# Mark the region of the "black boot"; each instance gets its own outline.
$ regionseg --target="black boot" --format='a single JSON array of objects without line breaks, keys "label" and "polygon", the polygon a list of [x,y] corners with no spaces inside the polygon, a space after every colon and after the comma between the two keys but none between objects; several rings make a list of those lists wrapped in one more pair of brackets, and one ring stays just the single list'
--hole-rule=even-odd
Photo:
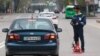
[{"label": "black boot", "polygon": [[85,49],[83,47],[81,51],[84,53],[85,51]]}]

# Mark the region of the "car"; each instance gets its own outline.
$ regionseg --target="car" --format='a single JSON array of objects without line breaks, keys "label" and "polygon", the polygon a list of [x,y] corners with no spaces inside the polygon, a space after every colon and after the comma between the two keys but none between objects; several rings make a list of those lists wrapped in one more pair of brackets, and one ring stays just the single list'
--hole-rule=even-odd
[{"label": "car", "polygon": [[40,12],[38,11],[40,10],[35,10],[34,12],[35,14]]},{"label": "car", "polygon": [[76,13],[74,9],[75,6],[73,5],[67,5],[65,9],[65,19],[72,19],[73,17]]},{"label": "car", "polygon": [[32,55],[39,55],[37,54],[41,55],[45,55],[58,56],[59,52],[58,54],[59,48],[59,39],[58,32],[60,32],[63,30],[60,28],[58,28],[56,32],[54,25],[51,23],[53,22],[47,19],[17,19],[15,20],[14,20],[9,29],[7,28],[2,29],[2,33],[3,32],[7,33],[5,42],[6,56],[20,55],[24,55],[22,54],[27,55],[25,54]]},{"label": "car", "polygon": [[45,18],[43,19],[48,19],[52,21],[56,28],[58,28],[58,16],[53,12],[49,12],[45,11],[47,12],[43,11],[45,12],[40,12],[38,16],[37,17],[38,19]]},{"label": "car", "polygon": [[55,8],[54,11],[56,13],[60,13],[60,10],[57,8]]}]

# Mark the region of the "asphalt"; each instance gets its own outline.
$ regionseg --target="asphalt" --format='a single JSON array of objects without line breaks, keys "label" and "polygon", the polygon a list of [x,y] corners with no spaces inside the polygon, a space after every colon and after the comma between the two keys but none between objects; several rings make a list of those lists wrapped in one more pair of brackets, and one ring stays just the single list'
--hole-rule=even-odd
[{"label": "asphalt", "polygon": [[96,15],[92,17],[86,17],[89,19],[96,19],[96,22],[99,23],[100,23],[100,13],[96,13]]}]

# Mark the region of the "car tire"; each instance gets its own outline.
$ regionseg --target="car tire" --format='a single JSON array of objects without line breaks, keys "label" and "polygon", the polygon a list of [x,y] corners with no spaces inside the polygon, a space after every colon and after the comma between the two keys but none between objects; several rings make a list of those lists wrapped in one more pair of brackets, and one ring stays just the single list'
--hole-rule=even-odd
[{"label": "car tire", "polygon": [[46,56],[48,55],[38,54],[36,55],[34,56]]},{"label": "car tire", "polygon": [[8,54],[5,55],[8,56],[12,56],[14,55]]},{"label": "car tire", "polygon": [[55,55],[50,55],[53,56],[60,56],[57,54],[53,54]]},{"label": "car tire", "polygon": [[56,54],[52,54],[51,56],[59,56],[58,50],[54,53]]}]

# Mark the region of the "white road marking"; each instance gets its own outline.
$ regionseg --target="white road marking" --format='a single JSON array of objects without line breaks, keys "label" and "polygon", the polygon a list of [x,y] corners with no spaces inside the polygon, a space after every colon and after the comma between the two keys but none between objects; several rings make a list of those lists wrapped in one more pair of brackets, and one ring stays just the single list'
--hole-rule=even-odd
[{"label": "white road marking", "polygon": [[6,42],[4,41],[3,40],[0,44],[0,46],[4,44]]},{"label": "white road marking", "polygon": [[3,44],[1,46],[0,44],[0,48],[2,48],[6,45]]},{"label": "white road marking", "polygon": [[0,48],[2,48],[6,45],[4,43],[6,42],[4,41],[0,43]]}]

